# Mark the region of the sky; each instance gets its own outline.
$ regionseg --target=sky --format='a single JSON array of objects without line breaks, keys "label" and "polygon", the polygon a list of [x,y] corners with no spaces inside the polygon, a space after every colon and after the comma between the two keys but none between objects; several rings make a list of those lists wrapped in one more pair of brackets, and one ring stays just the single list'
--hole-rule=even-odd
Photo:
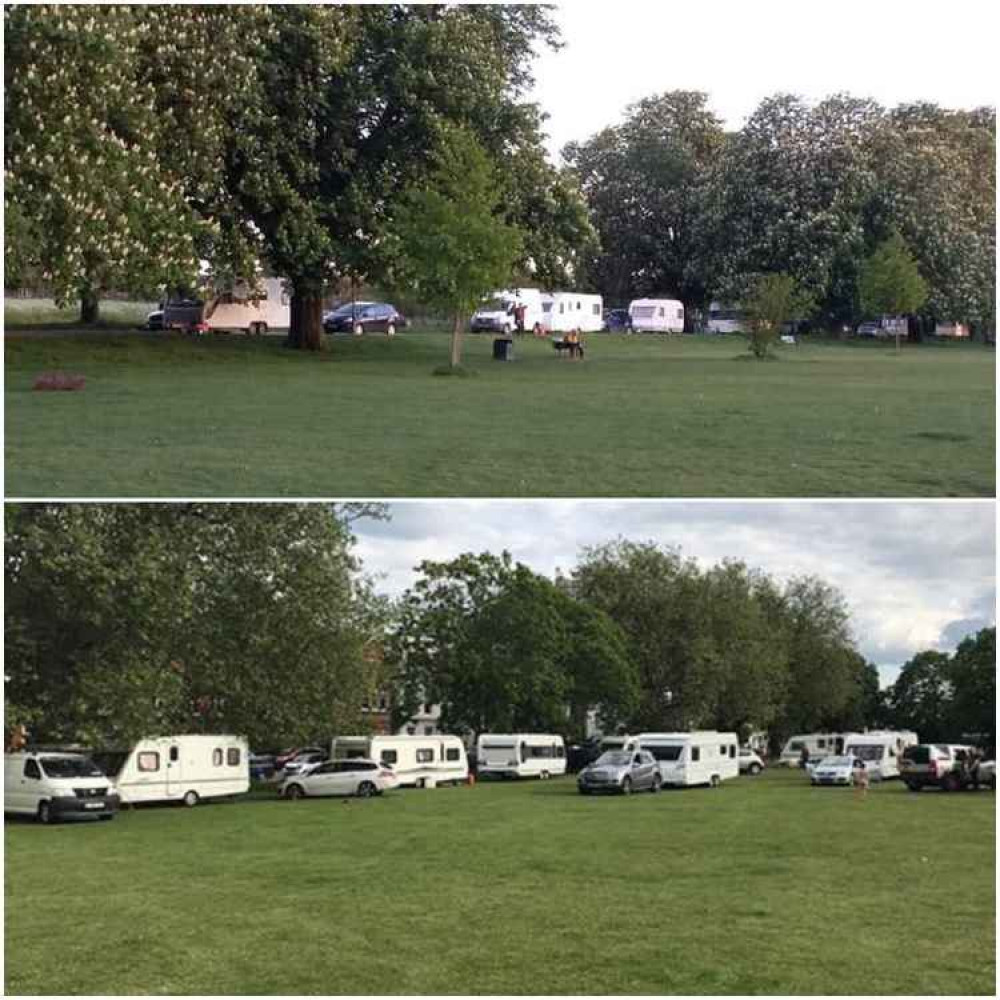
[{"label": "sky", "polygon": [[813,102],[838,91],[875,99],[886,106],[926,99],[946,107],[965,108],[996,104],[996,8],[982,0],[953,0],[946,4],[924,0],[846,0],[822,4],[791,0],[684,0],[625,0],[561,3],[556,13],[565,45],[559,52],[542,51],[535,65],[536,86],[531,96],[548,114],[549,150],[554,159],[567,141],[585,139],[605,126],[618,123],[630,102],[674,88],[707,91],[710,106],[730,129],[738,129],[763,97],[779,92],[796,93]]},{"label": "sky", "polygon": [[879,667],[883,685],[893,682],[902,664],[918,651],[931,648],[950,652],[967,633],[995,624],[995,515],[992,501],[888,502],[536,501],[409,501],[390,504],[391,519],[386,522],[357,522],[358,550],[366,571],[377,576],[380,590],[397,596],[417,578],[413,568],[423,559],[444,560],[465,552],[508,552],[545,576],[573,569],[581,548],[621,537],[673,546],[707,567],[729,556],[766,571],[782,581],[803,574],[817,575],[840,589],[851,612],[852,632],[860,652]]}]

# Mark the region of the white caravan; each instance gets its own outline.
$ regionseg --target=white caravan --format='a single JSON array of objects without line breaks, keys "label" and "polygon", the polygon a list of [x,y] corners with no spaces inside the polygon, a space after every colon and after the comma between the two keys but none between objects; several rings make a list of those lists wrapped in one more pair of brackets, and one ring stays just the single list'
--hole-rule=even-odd
[{"label": "white caravan", "polygon": [[514,309],[522,304],[525,309],[524,330],[529,332],[542,327],[544,317],[542,292],[538,289],[528,288],[513,288],[496,291],[479,306],[471,320],[471,332],[488,332],[506,334],[514,333],[517,327]]},{"label": "white caravan", "polygon": [[840,733],[812,733],[793,735],[787,740],[779,756],[778,763],[783,766],[800,767],[803,748],[808,750],[810,762],[815,762],[826,756],[839,756],[844,754],[844,739],[846,734]]},{"label": "white caravan", "polygon": [[23,751],[4,755],[4,812],[33,816],[45,824],[57,819],[96,816],[102,819],[111,819],[119,806],[119,798],[106,774],[86,755],[75,753]]},{"label": "white caravan", "polygon": [[193,806],[203,799],[233,796],[246,793],[250,790],[249,751],[246,739],[232,735],[187,734],[174,736],[152,737],[139,741],[129,749],[100,751],[93,754],[94,759],[111,779],[123,802],[129,804],[174,801]]},{"label": "white caravan", "polygon": [[481,734],[477,742],[477,769],[480,777],[486,775],[502,777],[537,777],[545,779],[566,773],[567,764],[564,740],[560,735],[540,734]]},{"label": "white caravan", "polygon": [[637,737],[639,749],[650,752],[657,761],[663,786],[685,786],[704,785],[717,786],[723,781],[739,776],[738,739],[736,733],[705,730],[682,733],[642,733]]},{"label": "white caravan", "polygon": [[577,329],[584,333],[600,332],[603,327],[603,299],[600,295],[571,292],[557,292],[543,297],[542,307],[543,313],[542,327],[545,332],[567,332]]},{"label": "white caravan", "polygon": [[460,738],[453,735],[437,734],[433,735],[384,735],[335,737],[331,745],[331,759],[365,758],[390,767],[397,777],[400,786],[431,788],[448,783],[455,784],[467,782],[469,773],[467,754]]},{"label": "white caravan", "polygon": [[242,281],[223,291],[218,291],[201,301],[191,299],[167,303],[164,309],[164,327],[168,329],[187,329],[200,323],[212,330],[223,332],[243,332],[249,334],[262,334],[274,329],[287,329],[290,325],[290,297],[284,280],[279,278],[262,278],[255,289]]},{"label": "white caravan", "polygon": [[600,742],[600,751],[602,754],[610,751],[632,751],[638,748],[637,737],[623,734],[621,735],[612,735],[603,737]]},{"label": "white caravan", "polygon": [[679,300],[667,299],[644,299],[632,300],[628,310],[633,331],[637,333],[648,332],[684,332],[684,306]]},{"label": "white caravan", "polygon": [[844,742],[844,755],[863,760],[870,775],[880,781],[900,777],[899,762],[904,750],[909,746],[917,745],[919,741],[916,733],[911,731],[869,731],[862,733],[853,733],[846,736]]},{"label": "white caravan", "polygon": [[738,304],[728,305],[716,301],[710,302],[706,328],[708,332],[720,334],[743,332],[747,327],[747,321],[746,314],[740,308]]}]

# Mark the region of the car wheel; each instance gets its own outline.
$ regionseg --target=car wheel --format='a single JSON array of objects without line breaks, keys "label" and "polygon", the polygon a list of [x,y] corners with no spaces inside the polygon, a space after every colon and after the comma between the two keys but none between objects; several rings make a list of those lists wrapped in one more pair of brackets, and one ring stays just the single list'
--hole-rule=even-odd
[{"label": "car wheel", "polygon": [[364,326],[360,323],[355,323],[353,327],[353,334],[356,336],[361,336],[364,332]]},{"label": "car wheel", "polygon": [[631,778],[627,777],[623,780],[621,787],[622,794],[626,795],[630,795],[632,791],[632,782]]},{"label": "car wheel", "polygon": [[189,790],[183,797],[182,801],[184,806],[190,808],[196,806],[200,800],[197,792],[193,790]]},{"label": "car wheel", "polygon": [[909,791],[914,792],[920,792],[922,788],[920,784],[913,782],[907,782],[906,784]]},{"label": "car wheel", "polygon": [[748,769],[750,774],[754,776],[759,774],[762,769],[760,765],[756,763],[752,763]]},{"label": "car wheel", "polygon": [[396,328],[394,323],[389,323],[386,330],[387,336],[392,337],[396,334]]},{"label": "car wheel", "polygon": [[655,775],[653,779],[651,784],[650,791],[653,795],[659,792],[661,787],[661,779],[659,775]]},{"label": "car wheel", "polygon": [[293,801],[298,800],[304,797],[304,789],[299,784],[292,784],[284,791],[284,797]]},{"label": "car wheel", "polygon": [[53,821],[53,817],[50,802],[42,800],[38,805],[37,810],[37,818],[40,823],[48,825]]},{"label": "car wheel", "polygon": [[377,793],[377,789],[373,783],[368,781],[364,781],[358,786],[357,793],[359,797],[365,798],[369,798]]},{"label": "car wheel", "polygon": [[949,792],[959,791],[960,787],[960,783],[957,777],[953,774],[946,774],[942,782],[942,790]]}]

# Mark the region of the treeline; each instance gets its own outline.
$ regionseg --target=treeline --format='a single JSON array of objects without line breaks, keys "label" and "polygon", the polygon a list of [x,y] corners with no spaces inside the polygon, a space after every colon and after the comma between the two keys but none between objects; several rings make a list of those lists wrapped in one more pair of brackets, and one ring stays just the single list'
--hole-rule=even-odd
[{"label": "treeline", "polygon": [[804,576],[780,586],[771,576],[735,561],[704,569],[673,550],[650,544],[619,541],[584,551],[573,573],[552,582],[506,556],[467,554],[448,562],[425,562],[419,567],[420,579],[402,598],[392,658],[399,664],[396,722],[402,724],[422,700],[442,705],[442,726],[458,731],[558,731],[579,739],[592,709],[604,731],[710,728],[769,731],[775,740],[792,731],[856,729],[873,723],[879,707],[878,671],[855,650],[842,595],[819,579]]},{"label": "treeline", "polygon": [[564,157],[576,173],[600,239],[600,249],[588,257],[584,269],[590,281],[613,303],[644,295],[672,292],[690,307],[705,307],[711,299],[740,301],[760,274],[788,273],[818,303],[818,320],[830,326],[856,323],[862,316],[859,282],[864,259],[896,232],[914,255],[928,291],[922,319],[967,321],[979,330],[995,329],[996,109],[947,110],[926,102],[886,109],[870,100],[839,93],[811,106],[797,96],[781,94],[764,99],[738,132],[727,132],[701,92],[673,91],[643,99],[630,108],[623,122],[564,149]]}]

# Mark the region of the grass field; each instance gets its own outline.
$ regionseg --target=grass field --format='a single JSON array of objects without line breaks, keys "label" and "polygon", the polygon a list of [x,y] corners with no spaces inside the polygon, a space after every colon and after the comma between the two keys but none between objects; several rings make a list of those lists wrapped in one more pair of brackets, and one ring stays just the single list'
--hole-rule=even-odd
[{"label": "grass field", "polygon": [[610,799],[578,796],[572,779],[391,793],[378,800],[248,801],[132,811],[111,822],[41,827],[29,822],[7,822],[5,830],[5,990],[14,993],[503,993],[993,994],[995,982],[995,797],[987,792],[913,795],[896,783],[877,788],[862,802],[847,790],[810,788],[799,773],[783,772],[730,782],[717,791],[697,789]]},{"label": "grass field", "polygon": [[[51,299],[31,298],[11,298],[4,301],[4,326],[16,328],[33,328],[44,327],[50,330],[79,330],[80,305],[75,302],[65,307],[57,307]],[[96,329],[133,329],[144,324],[148,313],[156,307],[156,303],[112,300],[103,300],[100,304],[100,313]]]},{"label": "grass field", "polygon": [[[910,346],[899,357],[886,345],[824,342],[783,349],[775,364],[749,361],[740,338],[591,335],[583,364],[557,358],[547,341],[519,341],[513,365],[492,362],[490,337],[470,336],[465,357],[475,378],[440,378],[431,374],[447,357],[447,335],[411,332],[397,337],[336,338],[318,357],[287,351],[278,339],[205,338],[138,333],[6,337],[6,489],[9,496],[399,497],[406,496],[992,496],[994,491],[994,355],[990,348],[967,344]],[[40,393],[30,389],[37,373],[53,369],[81,372],[88,380],[82,393]]]}]

